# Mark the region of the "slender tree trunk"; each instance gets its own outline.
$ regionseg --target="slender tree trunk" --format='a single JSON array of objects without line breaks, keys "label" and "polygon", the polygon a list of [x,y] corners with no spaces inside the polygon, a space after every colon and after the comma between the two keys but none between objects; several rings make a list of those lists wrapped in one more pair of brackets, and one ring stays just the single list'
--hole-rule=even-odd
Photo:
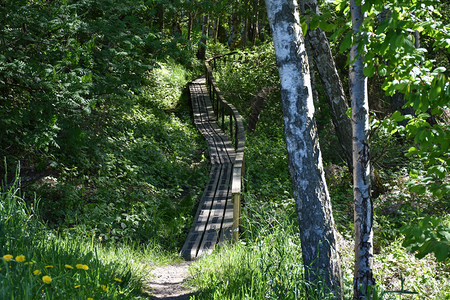
[{"label": "slender tree trunk", "polygon": [[311,86],[312,90],[313,98],[314,103],[318,104],[319,100],[319,97],[316,86],[317,86],[314,69],[314,60],[312,56],[312,52],[311,45],[307,40],[305,35],[305,46],[307,53],[308,58],[308,62],[310,69]]},{"label": "slender tree trunk", "polygon": [[[343,87],[342,82],[337,71],[328,40],[323,30],[319,28],[312,30],[308,30],[305,39],[308,50],[311,49],[311,56],[313,57],[327,100],[331,116],[339,142],[343,151],[344,157],[350,171],[352,171],[352,129],[351,120],[347,117],[346,113],[349,107],[347,99]],[[317,0],[304,0],[300,2],[302,15],[308,10],[319,15],[319,10]]]},{"label": "slender tree trunk", "polygon": [[179,15],[176,11],[172,17],[172,26],[171,31],[172,29],[172,35],[177,36],[182,34],[182,30],[181,26],[179,22]]},{"label": "slender tree trunk", "polygon": [[300,26],[296,0],[266,0],[266,6],[271,27],[280,77],[283,114],[290,172],[292,180],[299,222],[303,261],[305,266],[305,280],[313,286],[323,284],[335,294],[336,298],[340,298],[342,294],[342,277],[331,205],[330,199],[325,179],[315,120],[309,69],[302,32]]},{"label": "slender tree trunk", "polygon": [[260,4],[259,0],[252,0],[253,10],[252,27],[251,25],[252,31],[252,33],[250,38],[252,46],[255,46],[256,40],[256,38],[259,34],[259,27],[258,29],[259,23],[259,18]]},{"label": "slender tree trunk", "polygon": [[157,23],[161,32],[165,30],[165,20],[164,22],[165,16],[165,9],[163,5],[159,4],[158,4],[156,9]]},{"label": "slender tree trunk", "polygon": [[214,35],[214,43],[216,43],[218,39],[218,36],[220,24],[220,17],[217,17],[215,22]]},{"label": "slender tree trunk", "polygon": [[209,23],[209,17],[207,14],[203,16],[202,33],[202,37],[201,37],[197,53],[197,55],[196,55],[199,60],[205,60],[206,56],[206,47],[208,31]]},{"label": "slender tree trunk", "polygon": [[187,40],[190,41],[191,39],[191,34],[193,23],[193,13],[191,12],[189,12],[188,19],[188,23]]},{"label": "slender tree trunk", "polygon": [[245,15],[243,18],[243,23],[244,27],[242,31],[241,38],[241,49],[243,49],[243,51],[246,47],[249,35],[250,25],[249,15],[251,14],[251,9],[250,2],[249,0],[245,0],[244,5],[246,6],[246,10]]},{"label": "slender tree trunk", "polygon": [[236,46],[239,34],[239,28],[240,28],[238,12],[238,7],[239,5],[238,0],[234,0],[233,7],[233,11],[231,17],[230,36],[228,40],[228,46],[232,51]]},{"label": "slender tree trunk", "polygon": [[247,15],[244,19],[244,28],[242,32],[242,38],[241,48],[244,50],[246,47],[248,39],[249,33],[249,27],[250,29],[249,23],[249,19]]},{"label": "slender tree trunk", "polygon": [[362,54],[358,52],[358,45],[362,38],[361,27],[364,17],[362,12],[361,5],[356,5],[355,0],[350,0],[351,13],[352,19],[352,27],[358,43],[352,47],[350,53],[350,61],[353,62],[350,67],[349,77],[350,83],[350,92],[352,103],[353,143],[353,160],[354,170],[353,174],[354,194],[354,217],[355,239],[355,257],[354,280],[354,299],[365,299],[368,294],[368,287],[374,285],[373,272],[372,274],[373,262],[373,207],[370,195],[370,167],[368,137],[369,131],[369,111],[367,87],[367,78],[363,75],[364,62],[364,58]]}]

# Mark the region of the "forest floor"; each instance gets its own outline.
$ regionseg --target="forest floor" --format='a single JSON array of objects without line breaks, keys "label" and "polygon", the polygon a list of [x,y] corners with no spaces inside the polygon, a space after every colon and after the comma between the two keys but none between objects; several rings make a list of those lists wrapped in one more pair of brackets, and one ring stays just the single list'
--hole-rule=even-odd
[{"label": "forest floor", "polygon": [[188,269],[190,262],[183,262],[181,263],[158,267],[151,271],[153,277],[144,283],[144,284],[151,299],[181,300],[186,299],[193,295],[193,291],[187,288],[184,284],[189,275]]}]

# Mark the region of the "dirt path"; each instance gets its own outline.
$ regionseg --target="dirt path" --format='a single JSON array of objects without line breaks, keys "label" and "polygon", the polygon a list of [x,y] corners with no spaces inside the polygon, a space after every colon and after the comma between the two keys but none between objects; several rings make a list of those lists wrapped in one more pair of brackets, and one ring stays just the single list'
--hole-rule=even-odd
[{"label": "dirt path", "polygon": [[144,283],[148,290],[148,294],[151,295],[151,299],[181,300],[185,299],[189,299],[190,296],[193,295],[193,291],[186,288],[183,285],[184,280],[189,276],[188,268],[189,266],[189,262],[183,262],[183,263],[160,267],[155,268],[152,272],[153,277]]}]

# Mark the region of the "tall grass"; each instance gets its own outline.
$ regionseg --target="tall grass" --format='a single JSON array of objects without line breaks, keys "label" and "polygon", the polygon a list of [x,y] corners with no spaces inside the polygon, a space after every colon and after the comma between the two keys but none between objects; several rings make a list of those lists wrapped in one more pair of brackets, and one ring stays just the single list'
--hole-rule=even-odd
[{"label": "tall grass", "polygon": [[18,180],[8,187],[3,186],[0,192],[0,299],[132,299],[141,295],[141,278],[144,274],[145,268],[142,262],[149,260],[151,249],[139,252],[128,246],[117,248],[99,247],[94,241],[64,238],[58,237],[39,223],[36,209],[26,205],[22,198]]},{"label": "tall grass", "polygon": [[[270,205],[266,206],[264,210],[249,208],[248,205],[252,206],[256,203],[247,203],[247,207],[243,222],[245,227],[249,225],[252,235],[231,247],[225,246],[212,255],[204,258],[192,266],[191,271],[193,275],[192,284],[198,288],[199,292],[194,299],[328,299],[333,297],[321,286],[306,286],[304,279],[304,271],[301,256],[301,251],[298,227],[289,214],[283,214],[273,213],[278,209]],[[247,218],[252,214],[252,220]]]}]

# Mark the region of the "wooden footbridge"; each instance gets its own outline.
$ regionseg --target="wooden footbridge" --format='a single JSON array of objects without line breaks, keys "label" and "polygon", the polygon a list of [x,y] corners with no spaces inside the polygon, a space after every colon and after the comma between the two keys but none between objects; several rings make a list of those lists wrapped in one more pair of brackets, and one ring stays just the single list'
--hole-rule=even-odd
[{"label": "wooden footbridge", "polygon": [[216,245],[222,243],[233,240],[237,240],[239,232],[240,203],[242,182],[242,176],[244,169],[244,129],[241,117],[235,107],[224,99],[213,78],[211,65],[216,66],[216,60],[223,60],[228,56],[219,56],[206,61],[206,77],[200,78],[190,83],[189,88],[195,125],[207,141],[209,150],[211,166],[210,175],[210,180],[204,191],[197,210],[192,227],[180,254],[187,260],[193,260],[205,254],[212,252]]}]

